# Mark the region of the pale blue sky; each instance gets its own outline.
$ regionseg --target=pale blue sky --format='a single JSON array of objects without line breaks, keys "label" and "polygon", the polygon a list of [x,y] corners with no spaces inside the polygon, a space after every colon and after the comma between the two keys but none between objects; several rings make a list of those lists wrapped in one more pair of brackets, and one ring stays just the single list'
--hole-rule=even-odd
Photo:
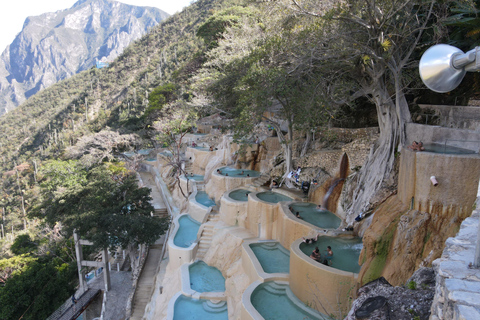
[{"label": "pale blue sky", "polygon": [[[29,16],[34,16],[49,12],[54,12],[72,7],[78,0],[2,0],[0,7],[0,53],[13,41],[15,37],[21,30],[25,19]],[[193,1],[191,0],[116,0],[119,2],[135,5],[156,7],[170,14],[180,11],[187,6]]]}]

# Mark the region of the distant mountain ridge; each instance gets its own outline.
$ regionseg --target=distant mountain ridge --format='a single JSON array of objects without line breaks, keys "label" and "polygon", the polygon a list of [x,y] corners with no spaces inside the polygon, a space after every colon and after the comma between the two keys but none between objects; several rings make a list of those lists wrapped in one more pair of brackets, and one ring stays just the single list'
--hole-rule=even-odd
[{"label": "distant mountain ridge", "polygon": [[138,39],[161,21],[169,16],[165,11],[151,7],[141,7],[129,5],[110,0],[80,0],[69,9],[44,14],[26,19],[22,30],[0,56],[0,115],[13,109],[38,91],[72,75],[89,68],[95,65],[96,60],[113,60],[133,41]]}]

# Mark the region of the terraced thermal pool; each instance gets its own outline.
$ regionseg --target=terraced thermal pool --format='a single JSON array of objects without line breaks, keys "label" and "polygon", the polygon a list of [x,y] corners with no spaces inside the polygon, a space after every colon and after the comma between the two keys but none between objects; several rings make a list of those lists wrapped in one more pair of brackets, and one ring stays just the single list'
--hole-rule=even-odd
[{"label": "terraced thermal pool", "polygon": [[290,269],[290,252],[277,242],[260,242],[258,243],[253,243],[249,245],[251,249],[254,253],[262,267],[265,273],[289,273]]},{"label": "terraced thermal pool", "polygon": [[269,320],[329,320],[330,318],[308,307],[295,296],[291,291],[287,283],[271,281],[260,284],[253,292],[251,296],[251,303],[264,319]]},{"label": "terraced thermal pool", "polygon": [[238,201],[248,201],[248,194],[252,192],[244,189],[239,189],[233,191],[228,194],[230,198],[231,198]]},{"label": "terraced thermal pool", "polygon": [[198,292],[225,292],[225,279],[220,271],[216,267],[208,266],[204,261],[199,261],[194,263],[189,266],[190,282],[190,288]]},{"label": "terraced thermal pool", "polygon": [[341,223],[341,219],[331,212],[326,210],[321,209],[317,209],[317,205],[313,203],[302,203],[300,202],[291,204],[292,212],[295,215],[297,211],[301,217],[305,221],[314,225],[321,228],[330,229],[335,229],[339,227]]},{"label": "terraced thermal pool", "polygon": [[323,260],[326,256],[327,246],[331,246],[333,254],[330,267],[349,272],[358,273],[361,267],[358,263],[359,256],[363,247],[362,238],[352,238],[336,237],[320,236],[317,242],[311,244],[301,243],[300,246],[301,251],[309,257],[314,249],[318,246]]},{"label": "terraced thermal pool", "polygon": [[200,223],[196,221],[188,215],[183,215],[178,219],[179,227],[173,241],[176,246],[180,247],[187,248],[196,240],[198,231],[200,226]]},{"label": "terraced thermal pool", "polygon": [[230,177],[242,178],[243,177],[258,177],[260,176],[260,172],[253,170],[242,169],[238,169],[227,167],[222,167],[224,168],[219,168],[220,172],[219,173],[224,176],[228,175]]},{"label": "terraced thermal pool", "polygon": [[284,195],[274,192],[262,192],[257,194],[257,197],[261,200],[272,203],[277,203],[281,201],[292,201],[293,199]]}]

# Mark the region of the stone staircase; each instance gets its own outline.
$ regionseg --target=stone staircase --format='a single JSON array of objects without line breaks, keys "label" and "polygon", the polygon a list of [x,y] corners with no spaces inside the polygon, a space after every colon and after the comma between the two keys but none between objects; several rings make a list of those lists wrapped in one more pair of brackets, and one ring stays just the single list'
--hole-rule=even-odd
[{"label": "stone staircase", "polygon": [[168,217],[168,213],[167,208],[155,208],[153,215],[154,216],[162,218],[167,217]]},{"label": "stone staircase", "polygon": [[154,244],[149,247],[148,255],[146,260],[141,274],[136,287],[134,299],[132,303],[132,314],[129,320],[141,320],[144,314],[146,306],[150,300],[152,295],[155,276],[156,271],[158,266],[163,246],[160,244]]},{"label": "stone staircase", "polygon": [[265,174],[261,174],[259,178],[254,181],[253,184],[251,184],[252,187],[257,188],[264,185],[264,184],[268,182],[271,178],[270,176]]},{"label": "stone staircase", "polygon": [[185,161],[185,172],[189,174],[193,172],[193,163],[190,161]]},{"label": "stone staircase", "polygon": [[219,219],[218,211],[212,211],[207,218],[207,222],[204,224],[202,233],[201,233],[199,241],[199,246],[196,255],[196,259],[203,260],[203,259],[211,244],[214,231],[214,226]]}]

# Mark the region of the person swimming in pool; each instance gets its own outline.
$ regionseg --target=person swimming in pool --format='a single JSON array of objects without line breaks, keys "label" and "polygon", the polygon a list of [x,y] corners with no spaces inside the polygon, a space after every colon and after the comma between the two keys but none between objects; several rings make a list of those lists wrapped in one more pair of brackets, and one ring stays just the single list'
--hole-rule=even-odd
[{"label": "person swimming in pool", "polygon": [[300,216],[299,212],[296,212],[295,216],[297,217],[295,218],[302,219],[303,221],[303,217]]},{"label": "person swimming in pool", "polygon": [[322,262],[321,258],[321,254],[318,247],[315,247],[315,248],[312,252],[310,256],[310,258],[311,258],[318,262]]},{"label": "person swimming in pool", "polygon": [[333,264],[332,263],[333,252],[331,248],[331,246],[327,246],[327,248],[326,259],[329,265]]}]

